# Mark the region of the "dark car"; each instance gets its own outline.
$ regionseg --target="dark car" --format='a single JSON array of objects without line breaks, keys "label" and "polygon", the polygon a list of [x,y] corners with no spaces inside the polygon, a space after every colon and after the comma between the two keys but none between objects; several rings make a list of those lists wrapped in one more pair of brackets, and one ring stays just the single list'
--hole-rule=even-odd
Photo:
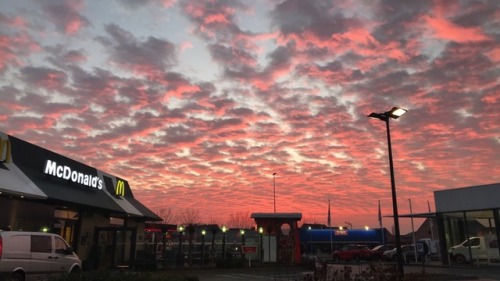
[{"label": "dark car", "polygon": [[349,261],[353,260],[357,262],[361,260],[369,260],[370,258],[371,252],[368,246],[366,245],[353,244],[349,244],[347,245],[346,245],[340,249],[333,252],[333,260],[334,262],[345,261]]},{"label": "dark car", "polygon": [[376,246],[370,250],[370,254],[371,260],[379,261],[383,259],[383,253],[394,248],[394,246],[384,245],[379,245],[377,246]]},{"label": "dark car", "polygon": [[[415,262],[415,260],[420,260],[420,256],[419,258],[417,253],[417,259],[415,259],[415,250],[413,245],[404,245],[402,246],[401,246],[403,261],[408,262]],[[397,260],[396,255],[397,251],[395,247],[394,249],[386,251],[383,254],[383,258],[387,260],[395,261]]]}]

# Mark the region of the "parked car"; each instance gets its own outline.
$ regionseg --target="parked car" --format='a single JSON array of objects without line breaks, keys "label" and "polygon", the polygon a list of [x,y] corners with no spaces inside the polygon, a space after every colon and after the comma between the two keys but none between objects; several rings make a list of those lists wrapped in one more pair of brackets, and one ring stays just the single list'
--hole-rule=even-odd
[{"label": "parked car", "polygon": [[357,262],[361,260],[369,260],[370,258],[371,252],[368,246],[366,245],[353,244],[349,244],[347,245],[346,245],[340,249],[333,252],[333,260],[334,262],[345,261],[349,261],[353,260]]},{"label": "parked car", "polygon": [[376,246],[370,250],[370,259],[372,260],[379,261],[383,259],[383,253],[394,248],[393,246],[385,245],[379,245],[377,246]]},{"label": "parked car", "polygon": [[44,280],[63,274],[69,274],[78,277],[81,273],[81,261],[64,239],[58,235],[49,233],[10,231],[0,231],[0,280],[19,281]]},{"label": "parked car", "polygon": [[[414,245],[404,245],[400,247],[402,252],[403,257],[403,261],[408,262],[412,262],[419,261],[420,259],[417,252],[417,257],[415,257],[415,249]],[[397,259],[397,255],[396,257],[397,252],[397,248],[396,247],[391,250],[385,251],[383,255],[384,260],[396,261]]]},{"label": "parked car", "polygon": [[[499,261],[498,240],[494,239],[487,239],[484,237],[471,237],[470,239],[465,241],[458,245],[454,246],[449,249],[449,254],[452,260],[460,264],[470,262],[471,254],[473,260],[481,260],[479,259],[488,260],[486,259]],[[469,251],[469,246],[470,248],[470,254]]]}]

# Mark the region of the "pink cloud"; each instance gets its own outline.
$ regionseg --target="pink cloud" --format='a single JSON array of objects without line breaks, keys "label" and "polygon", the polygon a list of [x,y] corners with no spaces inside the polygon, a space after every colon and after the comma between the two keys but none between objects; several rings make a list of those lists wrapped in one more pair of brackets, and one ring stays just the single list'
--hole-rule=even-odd
[{"label": "pink cloud", "polygon": [[57,29],[69,35],[77,33],[81,28],[89,24],[88,20],[80,13],[84,6],[84,1],[82,0],[73,1],[69,2],[57,0],[58,1],[41,1],[37,4],[41,5],[42,9],[48,17],[49,20],[52,21],[56,28]]},{"label": "pink cloud", "polygon": [[204,18],[204,22],[207,24],[216,23],[229,23],[229,21],[226,17],[226,15],[222,14],[211,14]]},{"label": "pink cloud", "polygon": [[445,19],[441,18],[437,18],[430,16],[423,16],[423,18],[432,29],[436,38],[441,39],[453,41],[461,43],[480,41],[488,41],[492,39],[485,34],[481,28],[477,27],[463,27],[453,23]]},{"label": "pink cloud", "polygon": [[192,42],[186,41],[185,41],[181,43],[179,48],[180,48],[181,53],[185,52],[188,49],[192,49],[193,47],[193,46]]}]

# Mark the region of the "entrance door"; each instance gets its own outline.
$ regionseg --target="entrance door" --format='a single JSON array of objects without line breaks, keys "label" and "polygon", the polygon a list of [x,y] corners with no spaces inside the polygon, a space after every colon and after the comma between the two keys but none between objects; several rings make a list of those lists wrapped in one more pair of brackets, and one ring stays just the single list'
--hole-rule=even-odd
[{"label": "entrance door", "polygon": [[277,260],[276,245],[276,236],[263,236],[263,253],[264,253],[263,257],[263,261],[266,262],[276,262]]},{"label": "entrance door", "polygon": [[96,227],[94,233],[93,248],[94,246],[94,269],[100,269],[113,268],[119,266],[129,266],[133,265],[135,257],[136,237],[137,229],[134,227]]}]

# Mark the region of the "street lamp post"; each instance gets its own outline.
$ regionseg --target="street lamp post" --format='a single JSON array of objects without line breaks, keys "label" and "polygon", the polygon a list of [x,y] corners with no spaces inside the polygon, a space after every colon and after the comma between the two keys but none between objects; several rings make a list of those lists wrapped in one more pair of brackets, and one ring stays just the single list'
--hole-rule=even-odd
[{"label": "street lamp post", "polygon": [[375,118],[384,121],[386,124],[387,137],[388,147],[389,161],[391,181],[391,185],[393,206],[393,211],[395,232],[397,255],[398,270],[400,274],[400,279],[402,279],[404,275],[403,258],[402,259],[401,241],[399,223],[397,201],[395,181],[394,172],[392,151],[391,142],[389,121],[391,118],[396,119],[408,111],[394,106],[391,110],[383,113],[372,113],[367,117]]},{"label": "street lamp post", "polygon": [[205,253],[205,240],[206,230],[202,230],[201,232],[202,236],[202,240],[201,257],[201,266],[204,267]]},{"label": "street lamp post", "polygon": [[242,260],[244,263],[245,257],[245,253],[244,255],[243,247],[245,244],[245,230],[243,229],[240,230],[241,238],[241,248],[240,246],[242,253]]},{"label": "street lamp post", "polygon": [[226,258],[226,234],[227,228],[226,226],[222,226],[222,252],[224,262]]},{"label": "street lamp post", "polygon": [[311,231],[312,227],[310,226],[308,226],[307,231],[308,229],[309,239],[309,246],[310,254],[313,255],[315,254],[313,253],[312,240]]},{"label": "street lamp post", "polygon": [[263,248],[263,234],[264,230],[263,227],[259,227],[260,241],[260,261],[262,264],[263,260],[263,253],[264,255]]},{"label": "street lamp post", "polygon": [[273,173],[273,190],[274,206],[274,213],[276,213],[276,188],[275,190],[276,184],[276,174],[278,173]]},{"label": "street lamp post", "polygon": [[178,227],[179,240],[178,261],[179,266],[182,266],[183,262],[182,244],[182,237],[184,229],[184,226],[180,225]]}]

